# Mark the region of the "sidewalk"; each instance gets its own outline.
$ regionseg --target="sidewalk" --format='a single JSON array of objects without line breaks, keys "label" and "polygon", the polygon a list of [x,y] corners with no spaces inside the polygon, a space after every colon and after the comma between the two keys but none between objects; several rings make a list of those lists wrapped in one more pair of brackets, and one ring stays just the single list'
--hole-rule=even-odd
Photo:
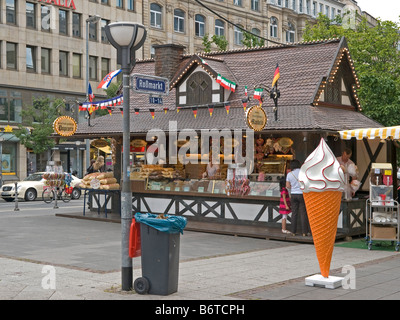
[{"label": "sidewalk", "polygon": [[[46,279],[50,272],[42,273],[44,264],[0,256],[0,300],[65,300],[69,299],[108,300],[238,300],[270,299],[274,300],[289,299],[322,299],[326,300],[341,299],[400,299],[400,256],[398,252],[366,250],[335,247],[331,267],[331,275],[340,275],[343,265],[354,265],[356,272],[356,289],[332,289],[304,286],[304,277],[320,272],[313,245],[305,244],[295,244],[286,246],[260,250],[194,258],[180,262],[178,292],[167,296],[147,295],[140,295],[133,292],[120,292],[121,275],[119,271],[104,272],[74,267],[54,266],[56,289],[43,289],[42,280],[45,286],[52,283]],[[134,260],[134,279],[141,276],[140,265]]]}]

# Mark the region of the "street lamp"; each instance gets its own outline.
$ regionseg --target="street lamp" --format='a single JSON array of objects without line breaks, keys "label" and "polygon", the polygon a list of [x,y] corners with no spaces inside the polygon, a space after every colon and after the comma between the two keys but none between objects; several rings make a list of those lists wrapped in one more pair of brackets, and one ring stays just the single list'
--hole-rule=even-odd
[{"label": "street lamp", "polygon": [[147,32],[145,28],[142,24],[130,22],[115,22],[108,24],[105,28],[105,32],[109,42],[117,49],[117,63],[121,65],[123,77],[123,162],[121,179],[123,179],[121,194],[121,225],[122,237],[121,241],[122,253],[122,264],[121,268],[122,280],[122,290],[128,291],[132,289],[133,281],[133,275],[132,260],[129,256],[129,238],[130,226],[132,218],[132,197],[130,189],[130,114],[129,106],[130,101],[130,82],[129,78],[131,69],[135,66],[135,51],[141,47],[145,41]]},{"label": "street lamp", "polygon": [[[102,18],[98,15],[94,15],[86,19],[86,97],[85,101],[86,103],[89,99],[88,93],[89,81],[89,24],[91,23],[95,24]],[[86,147],[86,163],[88,164],[90,161],[90,141],[89,139],[85,139]],[[90,114],[88,114],[89,118],[89,125],[90,123]]]}]

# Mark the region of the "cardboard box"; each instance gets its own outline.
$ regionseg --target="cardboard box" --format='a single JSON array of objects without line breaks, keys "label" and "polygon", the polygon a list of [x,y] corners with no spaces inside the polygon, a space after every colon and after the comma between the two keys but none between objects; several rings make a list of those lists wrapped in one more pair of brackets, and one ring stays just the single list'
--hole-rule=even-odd
[{"label": "cardboard box", "polygon": [[371,238],[374,239],[382,239],[395,240],[397,235],[397,232],[396,227],[374,225],[371,226]]}]

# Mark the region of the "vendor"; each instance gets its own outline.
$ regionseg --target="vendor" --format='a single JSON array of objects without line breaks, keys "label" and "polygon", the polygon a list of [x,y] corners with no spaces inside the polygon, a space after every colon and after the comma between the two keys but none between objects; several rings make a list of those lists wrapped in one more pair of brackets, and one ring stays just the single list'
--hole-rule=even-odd
[{"label": "vendor", "polygon": [[210,152],[209,159],[209,163],[208,163],[205,171],[203,172],[202,177],[204,180],[205,178],[212,179],[220,179],[220,168],[219,164],[212,163],[212,155]]},{"label": "vendor", "polygon": [[343,151],[341,157],[336,157],[345,175],[346,182],[345,191],[345,199],[349,199],[353,197],[360,186],[360,182],[358,180],[358,171],[357,167],[354,162],[350,159],[352,152],[350,148],[345,148]]}]

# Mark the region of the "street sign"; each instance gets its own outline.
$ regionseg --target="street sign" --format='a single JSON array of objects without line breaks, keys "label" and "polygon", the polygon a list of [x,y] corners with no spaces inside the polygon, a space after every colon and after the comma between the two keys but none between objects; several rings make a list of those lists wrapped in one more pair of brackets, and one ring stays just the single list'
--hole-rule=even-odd
[{"label": "street sign", "polygon": [[166,78],[146,75],[136,74],[131,75],[131,89],[136,92],[142,93],[146,93],[160,95],[169,95],[169,80]]},{"label": "street sign", "polygon": [[158,104],[162,105],[163,104],[163,100],[162,97],[150,96],[149,99],[149,103],[152,104]]}]

